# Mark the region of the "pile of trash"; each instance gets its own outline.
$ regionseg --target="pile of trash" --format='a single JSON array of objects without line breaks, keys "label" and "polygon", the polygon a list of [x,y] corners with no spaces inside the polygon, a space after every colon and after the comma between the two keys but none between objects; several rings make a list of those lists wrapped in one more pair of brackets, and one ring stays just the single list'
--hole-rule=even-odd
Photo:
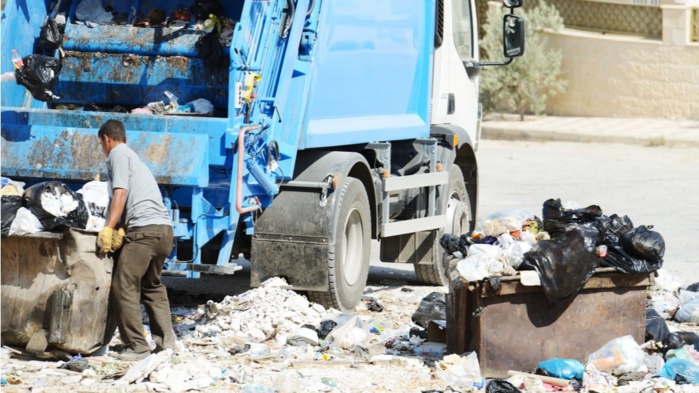
[{"label": "pile of trash", "polygon": [[531,211],[525,208],[503,210],[486,217],[473,232],[465,234],[446,234],[440,239],[440,243],[452,260],[454,267],[463,280],[473,282],[496,277],[516,275],[523,271],[536,271],[548,300],[552,306],[575,295],[584,285],[598,267],[612,267],[623,273],[651,273],[662,267],[665,244],[661,235],[646,225],[634,226],[629,216],[603,215],[601,207],[594,205],[583,207],[571,202],[563,205],[559,199],[550,199],[543,203],[543,221]]},{"label": "pile of trash", "polygon": [[109,194],[107,182],[93,181],[87,183],[76,192],[60,181],[49,181],[37,183],[25,189],[25,184],[2,176],[2,236],[17,236],[46,231],[60,231],[68,227],[80,229],[92,232],[98,232],[104,227],[109,201]]}]

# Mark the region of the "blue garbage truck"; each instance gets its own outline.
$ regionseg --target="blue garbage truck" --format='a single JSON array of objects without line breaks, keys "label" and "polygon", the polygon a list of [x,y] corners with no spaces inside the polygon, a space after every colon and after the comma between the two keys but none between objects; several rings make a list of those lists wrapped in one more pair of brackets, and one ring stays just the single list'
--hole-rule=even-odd
[{"label": "blue garbage truck", "polygon": [[[251,284],[255,286],[272,277],[284,277],[290,289],[306,292],[310,300],[347,311],[359,304],[368,276],[372,239],[379,240],[381,261],[413,264],[419,281],[438,286],[447,282],[439,239],[442,233],[464,233],[474,226],[478,196],[477,152],[481,117],[477,77],[484,64],[479,58],[475,0],[180,0],[5,0],[2,12],[2,175],[31,184],[55,179],[75,188],[107,172],[95,132],[107,119],[118,119],[126,126],[128,143],[153,170],[172,218],[176,240],[163,274],[195,279],[202,274],[234,274],[241,256],[251,261]],[[46,94],[38,96],[14,77],[13,52],[25,59],[39,53],[56,59],[59,66]],[[522,0],[504,0],[503,65],[524,52],[524,21],[513,13]],[[58,24],[61,36],[58,49],[40,45],[48,23]],[[195,104],[203,99],[211,110],[198,111]]]}]

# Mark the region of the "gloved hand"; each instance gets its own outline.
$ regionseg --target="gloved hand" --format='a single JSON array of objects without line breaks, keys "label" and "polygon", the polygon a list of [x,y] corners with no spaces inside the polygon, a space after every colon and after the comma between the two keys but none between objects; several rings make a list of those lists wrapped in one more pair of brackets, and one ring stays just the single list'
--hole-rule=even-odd
[{"label": "gloved hand", "polygon": [[111,251],[112,245],[113,229],[109,227],[104,227],[99,233],[97,239],[97,246],[99,254],[105,254]]},{"label": "gloved hand", "polygon": [[123,245],[124,235],[125,237],[125,232],[123,228],[120,228],[116,231],[114,231],[111,240],[111,250],[114,251],[118,250]]}]

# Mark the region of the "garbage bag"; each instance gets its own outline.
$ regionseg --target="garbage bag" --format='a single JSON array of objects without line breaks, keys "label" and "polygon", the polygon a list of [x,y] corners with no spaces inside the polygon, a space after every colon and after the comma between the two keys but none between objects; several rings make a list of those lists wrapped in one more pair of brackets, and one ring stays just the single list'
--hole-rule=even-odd
[{"label": "garbage bag", "polygon": [[686,322],[699,323],[699,293],[685,290],[680,290],[679,295],[679,300],[680,306],[673,316],[673,319],[678,322]]},{"label": "garbage bag", "polygon": [[646,312],[646,328],[645,332],[646,340],[652,340],[658,342],[663,342],[670,332],[666,322],[664,318],[652,307],[647,307]]},{"label": "garbage bag", "polygon": [[26,87],[35,99],[42,101],[49,102],[57,97],[51,91],[55,85],[62,67],[61,61],[56,58],[39,54],[33,54],[23,58],[24,67],[15,70],[16,83]]},{"label": "garbage bag", "polygon": [[609,237],[605,237],[604,243],[607,247],[607,253],[606,257],[602,259],[602,265],[608,267],[613,267],[624,273],[649,273],[657,270],[661,268],[664,260],[650,261],[635,257],[629,254],[620,243],[612,242]]},{"label": "garbage bag", "polygon": [[20,207],[17,211],[16,215],[10,226],[9,231],[9,236],[18,236],[40,232],[44,230],[43,226],[36,216],[28,209],[24,207]]},{"label": "garbage bag", "polygon": [[190,7],[190,12],[194,15],[197,20],[206,20],[211,13],[216,16],[220,16],[224,12],[223,7],[221,3],[217,0],[197,0]]},{"label": "garbage bag", "polygon": [[579,361],[575,359],[561,359],[555,358],[539,362],[537,368],[548,376],[570,380],[573,379],[582,380],[585,369],[585,366]]},{"label": "garbage bag", "polygon": [[89,231],[99,231],[104,227],[110,200],[109,193],[108,182],[96,181],[90,181],[83,186],[77,193],[81,195],[89,213],[89,218],[87,223],[85,229]]},{"label": "garbage bag", "polygon": [[692,345],[695,350],[699,351],[699,335],[692,332],[679,331],[677,332],[673,332],[668,334],[662,342],[665,349],[667,350],[680,348],[686,345]]},{"label": "garbage bag", "polygon": [[610,372],[615,375],[620,375],[641,370],[644,366],[645,354],[643,350],[631,335],[627,335],[613,339],[606,343],[598,350],[592,353],[588,357],[588,364],[592,364],[598,370],[604,372]]},{"label": "garbage bag", "polygon": [[10,228],[12,223],[15,218],[17,212],[22,205],[22,196],[6,195],[1,196],[1,236],[3,237],[9,235]]},{"label": "garbage bag", "polygon": [[53,51],[57,49],[62,45],[63,34],[57,22],[54,17],[49,17],[46,22],[42,27],[40,31],[39,40],[39,47],[47,51]]},{"label": "garbage bag", "polygon": [[[602,209],[596,205],[591,205],[585,208],[569,209],[563,207],[560,199],[550,199],[544,202],[543,209],[543,220],[544,230],[548,232],[552,237],[556,237],[570,229],[585,223],[593,223],[602,216]],[[588,227],[596,227],[594,224]]]},{"label": "garbage bag", "polygon": [[699,366],[688,360],[677,358],[669,358],[663,367],[657,375],[657,376],[669,379],[677,382],[680,384],[692,383],[690,384],[699,384]]},{"label": "garbage bag", "polygon": [[494,380],[491,380],[488,384],[486,388],[486,393],[521,393],[521,390],[516,387],[506,380],[504,379],[498,379]]},{"label": "garbage bag", "polygon": [[36,184],[25,190],[24,197],[25,204],[29,209],[39,220],[45,229],[49,231],[63,229],[66,227],[85,229],[89,216],[89,214],[81,196],[74,192],[61,182],[57,181],[49,181]]},{"label": "garbage bag", "polygon": [[650,230],[653,227],[642,225],[626,233],[621,236],[621,243],[625,251],[629,253],[631,256],[653,262],[661,261],[664,255],[665,249],[665,243],[663,237],[658,232]]},{"label": "garbage bag", "polygon": [[575,228],[551,240],[543,240],[539,242],[528,252],[524,254],[524,260],[520,266],[519,270],[536,270],[539,274],[543,289],[551,307],[576,295],[589,279],[599,265],[599,260],[594,249],[589,249],[586,245],[585,237],[579,229]]},{"label": "garbage bag", "polygon": [[206,66],[213,67],[219,65],[221,60],[223,57],[223,48],[218,39],[215,32],[213,31],[199,37],[195,44],[195,49],[198,55],[203,61]]},{"label": "garbage bag", "polygon": [[426,329],[431,320],[446,320],[446,298],[444,293],[437,292],[433,292],[423,298],[418,306],[417,310],[412,314],[412,321],[418,325]]}]

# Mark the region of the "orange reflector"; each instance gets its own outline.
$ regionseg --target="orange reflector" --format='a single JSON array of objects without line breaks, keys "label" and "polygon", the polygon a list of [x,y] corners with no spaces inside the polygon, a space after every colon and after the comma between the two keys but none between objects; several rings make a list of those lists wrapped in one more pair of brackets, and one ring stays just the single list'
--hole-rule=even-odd
[{"label": "orange reflector", "polygon": [[383,175],[384,178],[389,178],[390,174],[389,170],[384,170]]},{"label": "orange reflector", "polygon": [[436,167],[437,172],[439,172],[443,171],[443,167],[442,163],[438,163],[437,162]]},{"label": "orange reflector", "polygon": [[340,175],[339,174],[335,174],[332,179],[332,184],[335,189],[338,187],[339,179],[340,179]]},{"label": "orange reflector", "polygon": [[453,146],[458,146],[458,144],[459,140],[457,135],[455,133],[453,136]]}]

